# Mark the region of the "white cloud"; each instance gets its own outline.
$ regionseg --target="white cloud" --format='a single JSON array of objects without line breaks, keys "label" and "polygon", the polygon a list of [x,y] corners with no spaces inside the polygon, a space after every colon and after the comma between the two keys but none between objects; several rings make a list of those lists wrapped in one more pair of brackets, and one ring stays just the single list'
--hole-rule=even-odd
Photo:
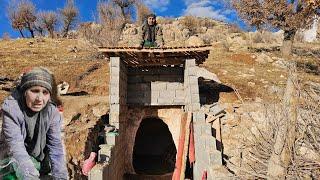
[{"label": "white cloud", "polygon": [[144,0],[144,3],[149,7],[155,10],[156,9],[160,11],[164,11],[167,10],[169,3],[170,5],[170,0]]},{"label": "white cloud", "polygon": [[230,14],[230,10],[225,9],[221,8],[215,8],[215,7],[220,1],[198,0],[185,0],[185,5],[186,3],[187,8],[184,10],[183,15],[191,15],[201,17],[209,17],[215,19],[224,21],[227,20],[227,16],[226,15]]}]

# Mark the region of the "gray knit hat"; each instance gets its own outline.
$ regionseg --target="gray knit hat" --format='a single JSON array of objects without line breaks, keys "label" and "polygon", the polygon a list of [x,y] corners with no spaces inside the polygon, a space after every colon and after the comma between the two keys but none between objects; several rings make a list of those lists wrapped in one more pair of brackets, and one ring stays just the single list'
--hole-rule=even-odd
[{"label": "gray knit hat", "polygon": [[36,67],[32,69],[24,74],[23,75],[21,79],[20,85],[20,89],[23,93],[24,92],[29,88],[33,86],[41,86],[45,88],[52,94],[52,85],[53,79],[52,74],[48,69],[41,67]]},{"label": "gray knit hat", "polygon": [[156,15],[153,13],[151,13],[146,16],[147,18],[150,17],[156,18]]}]

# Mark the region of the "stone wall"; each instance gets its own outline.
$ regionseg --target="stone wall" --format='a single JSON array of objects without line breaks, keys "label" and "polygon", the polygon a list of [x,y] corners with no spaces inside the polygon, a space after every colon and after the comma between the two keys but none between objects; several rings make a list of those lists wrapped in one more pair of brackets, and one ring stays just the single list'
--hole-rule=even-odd
[{"label": "stone wall", "polygon": [[[196,64],[195,59],[186,59],[184,67],[163,66],[159,67],[127,67],[118,57],[111,57],[110,62],[110,112],[109,123],[118,129],[119,135],[115,137],[114,133],[106,133],[106,144],[100,145],[99,158],[100,163],[91,170],[89,177],[90,180],[111,179],[123,179],[124,173],[135,174],[132,162],[136,134],[142,120],[148,118],[152,118],[161,119],[168,127],[177,149],[180,134],[181,118],[184,112],[192,112],[193,118],[196,162],[193,171],[194,179],[201,179],[204,171],[208,172],[208,179],[213,179],[214,173],[209,168],[214,165],[222,165],[221,152],[217,151],[216,140],[212,135],[211,123],[206,123],[205,114],[200,108],[200,100],[198,79],[199,77],[199,68]],[[208,72],[204,74],[208,77]]]},{"label": "stone wall", "polygon": [[216,144],[216,139],[212,135],[212,131],[211,124],[207,123],[206,124],[205,113],[200,110],[200,98],[199,94],[198,73],[198,67],[197,67],[194,59],[187,59],[185,63],[184,79],[185,95],[186,104],[185,105],[185,110],[193,113],[194,136],[195,144],[195,154],[196,162],[193,171],[193,175],[194,179],[201,179],[204,172],[207,171],[207,175],[208,179],[214,179],[214,174],[210,171],[210,167],[216,165],[222,165],[221,152],[217,151]]},{"label": "stone wall", "polygon": [[161,67],[135,68],[129,68],[128,71],[128,104],[153,105],[184,105],[185,101],[184,96],[183,73],[183,67]]},{"label": "stone wall", "polygon": [[[121,133],[117,136],[113,133],[106,133],[106,144],[99,145],[100,149],[98,153],[98,161],[102,164],[99,164],[92,169],[89,175],[89,180],[117,179],[122,179],[125,172],[124,165],[125,155],[125,133]],[[110,57],[110,71],[109,98],[110,106],[109,123],[117,128],[119,132],[124,132],[126,127],[127,97],[127,68],[125,64],[117,57]]]}]

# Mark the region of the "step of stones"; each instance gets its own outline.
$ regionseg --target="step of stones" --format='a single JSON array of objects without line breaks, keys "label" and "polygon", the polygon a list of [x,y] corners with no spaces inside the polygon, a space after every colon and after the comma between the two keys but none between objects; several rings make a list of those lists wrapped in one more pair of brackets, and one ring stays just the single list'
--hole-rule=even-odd
[{"label": "step of stones", "polygon": [[105,142],[107,145],[111,145],[114,146],[115,145],[118,134],[113,132],[108,132],[110,133],[105,133]]},{"label": "step of stones", "polygon": [[89,170],[88,180],[103,180],[103,178],[104,172],[103,174],[106,165],[104,164],[99,164],[99,163],[95,165],[91,170],[90,172]]},{"label": "step of stones", "polygon": [[113,145],[104,144],[100,144],[102,145],[99,145],[100,149],[98,153],[98,162],[109,162],[111,157]]}]

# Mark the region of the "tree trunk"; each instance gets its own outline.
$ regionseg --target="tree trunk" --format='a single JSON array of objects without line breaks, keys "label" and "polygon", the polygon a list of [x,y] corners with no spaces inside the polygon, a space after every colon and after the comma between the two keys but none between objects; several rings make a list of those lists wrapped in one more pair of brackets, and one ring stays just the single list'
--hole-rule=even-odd
[{"label": "tree trunk", "polygon": [[19,29],[19,32],[22,38],[25,38],[24,33],[23,35],[22,29]]},{"label": "tree trunk", "polygon": [[66,38],[68,34],[70,27],[70,23],[68,23],[65,28],[63,33],[63,37]]},{"label": "tree trunk", "polygon": [[282,57],[285,58],[289,58],[292,52],[292,46],[295,34],[296,34],[296,30],[287,30],[285,31],[284,32],[284,38],[283,43],[281,49]]},{"label": "tree trunk", "polygon": [[296,110],[297,106],[296,98],[297,94],[294,84],[297,81],[296,68],[294,64],[290,69],[289,76],[287,82],[286,90],[283,101],[283,111],[282,118],[284,119],[279,119],[279,128],[276,135],[276,140],[274,146],[274,150],[269,160],[267,173],[270,179],[285,179],[287,172],[288,166],[290,165],[290,161],[292,157],[292,152],[296,136],[297,112]]},{"label": "tree trunk", "polygon": [[32,38],[34,38],[34,31],[30,28],[29,30]]},{"label": "tree trunk", "polygon": [[125,10],[124,8],[126,8],[121,6],[120,9],[121,7],[121,12],[123,19],[127,20],[126,19]]},{"label": "tree trunk", "polygon": [[49,33],[51,38],[54,38],[54,33],[53,29],[49,29]]}]

